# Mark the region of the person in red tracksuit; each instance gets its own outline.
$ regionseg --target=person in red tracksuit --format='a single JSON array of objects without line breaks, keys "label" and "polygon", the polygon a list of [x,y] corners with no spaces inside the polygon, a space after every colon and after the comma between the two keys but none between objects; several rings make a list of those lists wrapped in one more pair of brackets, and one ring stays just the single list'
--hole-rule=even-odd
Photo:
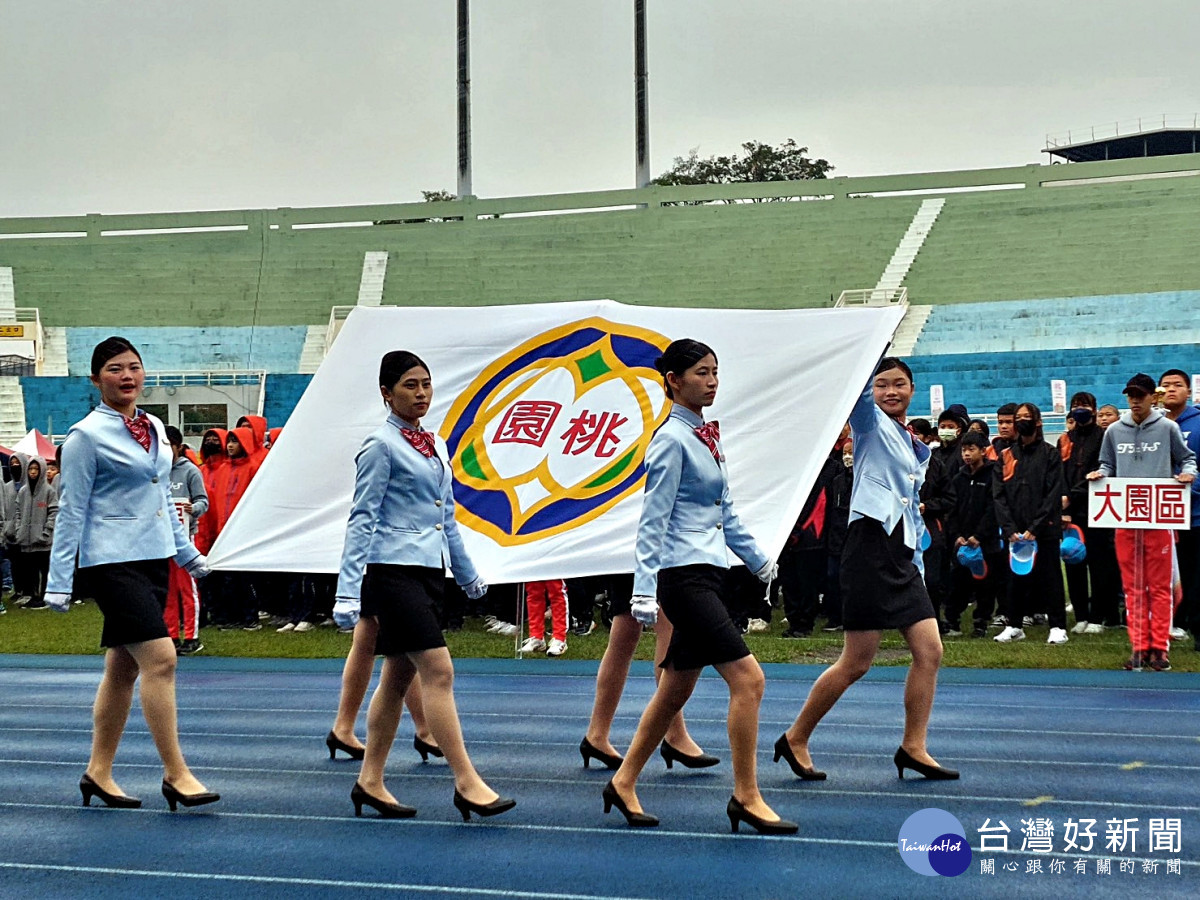
[{"label": "person in red tracksuit", "polygon": [[265,417],[254,415],[243,415],[237,422],[237,428],[249,428],[253,434],[256,449],[251,455],[255,461],[256,467],[260,466],[269,449],[268,435],[269,435],[268,421]]},{"label": "person in red tracksuit", "polygon": [[[198,623],[200,608],[200,594],[196,579],[172,560],[168,562],[168,588],[164,619],[170,636],[175,642],[179,655],[190,655],[198,652],[204,648],[199,640]],[[200,471],[187,456],[187,449],[179,428],[168,426],[164,429],[174,457],[171,472],[171,496],[177,511],[182,512],[186,533],[195,541],[198,525],[208,508],[208,498]]]},{"label": "person in red tracksuit", "polygon": [[[561,579],[527,582],[525,588],[529,627],[529,637],[521,647],[521,653],[543,652],[552,657],[561,656],[567,650],[566,637],[569,615],[566,583]],[[545,640],[545,616],[549,604],[552,618],[552,638],[548,645]]]},{"label": "person in red tracksuit", "polygon": [[[199,455],[201,472],[206,494],[209,498],[210,512],[199,519],[198,530],[194,538],[197,548],[207,555],[216,539],[217,525],[217,514],[212,508],[217,472],[229,463],[229,459],[226,450],[226,441],[228,433],[227,429],[209,429],[203,434]],[[223,577],[206,577],[200,585],[203,624],[220,624],[218,614],[224,607],[222,599]]]},{"label": "person in red tracksuit", "polygon": [[[258,444],[251,427],[237,427],[227,435],[226,446],[229,464],[217,470],[210,498],[212,513],[216,517],[214,540],[218,537],[258,470],[260,457]],[[250,631],[260,630],[262,626],[258,619],[258,602],[249,574],[241,572],[227,572],[222,587],[221,610],[214,615],[218,627],[226,629],[239,628]]]}]

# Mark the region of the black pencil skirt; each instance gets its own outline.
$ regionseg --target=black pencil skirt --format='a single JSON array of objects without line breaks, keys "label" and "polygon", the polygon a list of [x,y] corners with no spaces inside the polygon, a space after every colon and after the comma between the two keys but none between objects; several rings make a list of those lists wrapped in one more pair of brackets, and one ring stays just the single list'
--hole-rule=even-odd
[{"label": "black pencil skirt", "polygon": [[902,521],[888,536],[879,520],[862,518],[850,523],[841,559],[840,582],[843,600],[843,624],[846,631],[874,631],[906,628],[922,620],[935,617],[933,605],[920,572],[913,561],[914,551],[904,544]]},{"label": "black pencil skirt", "polygon": [[713,565],[695,564],[659,570],[657,598],[662,611],[674,627],[667,654],[659,667],[690,670],[732,661],[748,656],[750,652],[739,631],[732,621],[720,594],[726,570]]},{"label": "black pencil skirt", "polygon": [[391,656],[446,646],[440,623],[446,572],[440,568],[370,563],[366,566],[361,589],[361,616],[376,616],[380,625],[375,649],[376,655]]},{"label": "black pencil skirt", "polygon": [[104,620],[100,646],[110,648],[170,637],[164,619],[169,577],[168,558],[104,564],[78,569],[76,574],[77,594],[93,598],[102,612]]}]

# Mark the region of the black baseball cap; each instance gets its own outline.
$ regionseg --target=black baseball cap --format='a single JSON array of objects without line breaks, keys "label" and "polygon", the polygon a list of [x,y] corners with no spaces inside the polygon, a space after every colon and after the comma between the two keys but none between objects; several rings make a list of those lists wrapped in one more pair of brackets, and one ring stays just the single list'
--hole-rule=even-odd
[{"label": "black baseball cap", "polygon": [[1130,378],[1122,392],[1127,395],[1132,394],[1144,395],[1145,394],[1153,394],[1157,389],[1157,384],[1151,377],[1143,373],[1138,373]]}]

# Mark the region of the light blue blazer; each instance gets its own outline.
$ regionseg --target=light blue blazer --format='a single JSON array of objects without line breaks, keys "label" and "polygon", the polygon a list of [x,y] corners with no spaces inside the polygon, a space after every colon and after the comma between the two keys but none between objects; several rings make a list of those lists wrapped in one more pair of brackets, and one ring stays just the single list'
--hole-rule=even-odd
[{"label": "light blue blazer", "polygon": [[874,402],[872,380],[868,383],[851,413],[850,422],[853,434],[854,468],[849,520],[870,518],[881,522],[887,534],[891,534],[898,523],[903,522],[905,545],[914,550],[914,563],[920,571],[924,571],[920,543],[925,527],[919,511],[919,491],[925,480],[930,457],[930,450],[901,425],[882,411]]},{"label": "light blue blazer", "polygon": [[727,546],[755,572],[770,561],[741,523],[730,498],[723,450],[719,442],[720,464],[693,430],[703,424],[702,418],[677,404],[650,442],[646,455],[647,478],[635,549],[636,557],[634,595],[656,596],[658,570],[701,563],[728,569]]},{"label": "light blue blazer", "polygon": [[148,559],[173,558],[182,567],[201,555],[176,517],[170,493],[171,449],[160,420],[149,415],[156,437],[147,453],[128,431],[121,413],[103,404],[70,428],[62,449],[59,507],[51,553],[47,593],[69,593],[72,589],[77,554],[80,567]]},{"label": "light blue blazer", "polygon": [[359,598],[365,566],[370,563],[444,568],[448,559],[458,585],[468,585],[477,579],[477,573],[465,549],[456,523],[451,474],[446,447],[441,438],[435,438],[435,457],[426,458],[399,433],[412,427],[391,413],[383,425],[366,438],[356,458],[356,481],[337,586],[337,597]]}]

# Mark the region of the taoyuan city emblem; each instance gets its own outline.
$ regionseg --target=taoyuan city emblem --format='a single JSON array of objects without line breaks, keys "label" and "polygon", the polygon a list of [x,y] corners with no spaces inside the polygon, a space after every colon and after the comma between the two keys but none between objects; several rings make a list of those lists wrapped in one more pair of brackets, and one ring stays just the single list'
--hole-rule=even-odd
[{"label": "taoyuan city emblem", "polygon": [[670,341],[654,331],[591,317],[537,335],[488,364],[453,404],[440,430],[450,454],[459,522],[507,546],[523,544],[568,531],[597,518],[617,503],[642,489],[645,475],[643,457],[653,433],[666,417],[669,406],[653,363]]}]

